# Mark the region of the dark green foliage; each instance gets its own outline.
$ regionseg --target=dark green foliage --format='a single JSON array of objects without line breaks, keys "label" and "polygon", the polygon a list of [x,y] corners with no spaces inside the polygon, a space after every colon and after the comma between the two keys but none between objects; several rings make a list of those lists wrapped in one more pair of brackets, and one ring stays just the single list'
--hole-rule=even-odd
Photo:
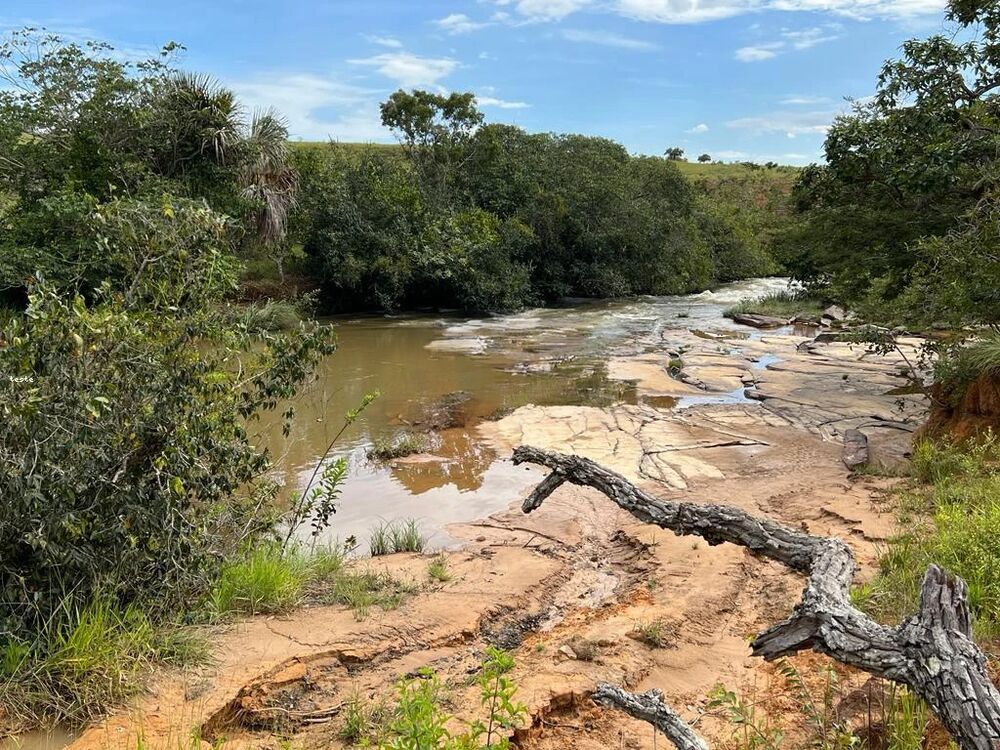
[{"label": "dark green foliage", "polygon": [[332,346],[328,331],[317,327],[279,335],[235,326],[219,304],[235,279],[225,218],[190,200],[162,202],[123,201],[101,206],[88,220],[94,239],[129,285],[116,291],[108,282],[95,289],[92,302],[63,293],[44,282],[33,287],[27,314],[12,318],[0,335],[0,495],[5,503],[0,519],[0,631],[29,639],[33,629],[103,595],[123,605],[139,601],[150,611],[168,613],[198,597],[211,582],[222,556],[253,534],[267,529],[274,517],[260,511],[272,488],[263,478],[268,458],[248,441],[246,422],[290,396]]},{"label": "dark green foliage", "polygon": [[0,46],[0,72],[11,85],[0,90],[0,208],[5,230],[0,237],[0,289],[25,290],[32,275],[40,272],[48,281],[90,293],[106,279],[115,280],[120,268],[91,238],[88,222],[96,207],[124,195],[158,201],[164,194],[205,200],[216,210],[235,217],[241,232],[233,236],[242,253],[275,253],[273,245],[283,236],[287,215],[294,198],[295,175],[287,168],[287,133],[278,116],[264,112],[246,123],[232,92],[218,86],[207,77],[177,74],[168,63],[176,44],[167,45],[159,57],[139,63],[120,62],[109,45],[94,43],[79,45],[28,28],[10,35]]},{"label": "dark green foliage", "polygon": [[709,182],[694,186],[669,159],[630,156],[620,145],[609,140],[573,135],[530,134],[510,125],[488,124],[472,129],[479,120],[467,98],[398,93],[385,105],[405,147],[400,151],[374,148],[362,151],[339,145],[296,149],[294,162],[301,176],[300,208],[293,221],[294,232],[324,282],[328,304],[335,309],[442,306],[476,310],[503,310],[567,296],[601,297],[698,291],[720,282],[777,271],[770,257],[770,240],[784,219],[789,179],[739,174],[739,187],[729,187],[729,177],[713,181],[725,187],[725,206],[715,206]]},{"label": "dark green foliage", "polygon": [[949,34],[905,42],[900,59],[884,64],[875,97],[834,122],[825,144],[827,165],[805,169],[795,191],[796,204],[805,213],[785,242],[784,260],[796,276],[811,283],[830,285],[832,296],[890,317],[922,324],[943,323],[957,325],[1000,322],[997,286],[1000,265],[996,232],[1000,88],[1000,19],[995,2],[954,1],[948,15],[956,24]]}]

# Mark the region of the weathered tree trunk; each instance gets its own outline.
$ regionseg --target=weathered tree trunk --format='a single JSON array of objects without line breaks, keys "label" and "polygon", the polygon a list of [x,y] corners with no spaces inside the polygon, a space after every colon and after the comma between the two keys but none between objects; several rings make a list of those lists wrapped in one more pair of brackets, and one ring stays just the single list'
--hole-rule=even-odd
[{"label": "weathered tree trunk", "polygon": [[[812,648],[840,662],[907,686],[928,704],[963,750],[997,750],[1000,746],[1000,693],[987,674],[985,655],[972,640],[966,583],[931,565],[922,582],[920,611],[895,627],[882,626],[851,605],[849,593],[857,565],[848,546],[838,539],[817,537],[730,506],[659,500],[637,488],[622,476],[587,459],[521,445],[514,453],[514,462],[539,464],[553,470],[522,503],[525,514],[534,510],[564,482],[596,488],[640,520],[683,535],[698,535],[710,544],[734,543],[808,576],[802,597],[789,618],[758,635],[751,644],[754,655],[770,660]],[[656,725],[680,750],[706,750],[705,742],[659,699],[655,691],[635,695],[602,683],[594,694],[594,699]]]}]

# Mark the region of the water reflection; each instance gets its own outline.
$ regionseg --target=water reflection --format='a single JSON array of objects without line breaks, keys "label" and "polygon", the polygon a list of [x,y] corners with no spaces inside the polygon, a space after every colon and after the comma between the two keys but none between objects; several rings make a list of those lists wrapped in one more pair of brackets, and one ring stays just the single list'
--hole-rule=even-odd
[{"label": "water reflection", "polygon": [[[383,394],[345,433],[337,452],[349,455],[351,471],[330,536],[367,538],[368,529],[381,518],[414,517],[422,519],[436,544],[450,542],[442,527],[450,521],[473,520],[506,506],[540,477],[512,465],[476,440],[475,425],[485,419],[495,419],[523,405],[606,405],[637,402],[633,385],[608,379],[605,363],[609,357],[666,349],[673,331],[691,329],[707,337],[760,336],[721,317],[725,307],[747,296],[767,294],[786,287],[785,279],[764,279],[733,284],[711,292],[681,297],[651,297],[619,301],[582,301],[562,307],[531,310],[511,315],[470,319],[436,316],[373,317],[329,320],[339,333],[339,351],[322,364],[315,380],[295,401],[297,417],[288,440],[283,439],[278,424],[264,424],[258,437],[277,459],[277,478],[289,493],[305,484],[317,460],[342,425],[345,412],[359,403],[367,391],[378,390]],[[375,467],[364,456],[372,441],[406,430],[432,431],[428,455]],[[661,408],[690,405],[698,399],[646,398],[642,402]],[[742,391],[728,396],[741,401]]]}]

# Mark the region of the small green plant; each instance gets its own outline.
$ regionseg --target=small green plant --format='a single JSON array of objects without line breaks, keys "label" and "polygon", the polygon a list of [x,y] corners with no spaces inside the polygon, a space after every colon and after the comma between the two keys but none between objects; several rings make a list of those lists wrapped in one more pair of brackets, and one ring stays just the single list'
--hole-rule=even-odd
[{"label": "small green plant", "polygon": [[341,712],[342,723],[337,732],[338,737],[350,745],[363,746],[369,746],[379,742],[384,732],[384,726],[391,713],[383,700],[375,701],[365,699],[361,694],[355,691],[346,702]]},{"label": "small green plant", "polygon": [[455,748],[455,743],[445,724],[451,718],[442,711],[439,704],[442,686],[438,678],[429,670],[423,670],[418,678],[402,680],[397,684],[397,701],[394,712],[394,717],[388,728],[388,739],[379,744],[380,750],[433,750],[437,748]]},{"label": "small green plant", "polygon": [[719,684],[709,693],[708,710],[718,711],[733,727],[733,738],[737,743],[740,750],[781,750],[784,735],[780,728],[773,726],[767,716],[758,712],[753,701],[746,701],[734,692]]},{"label": "small green plant", "polygon": [[404,552],[423,552],[426,541],[420,530],[419,524],[413,519],[406,519],[389,522],[383,522],[372,529],[369,541],[369,550],[372,557]]},{"label": "small green plant", "polygon": [[[305,488],[299,493],[293,494],[291,508],[286,518],[286,532],[282,547],[288,547],[299,528],[308,520],[312,527],[312,536],[314,540],[329,526],[331,517],[335,512],[343,484],[347,477],[348,463],[347,458],[342,456],[328,462],[329,456],[343,434],[380,395],[377,390],[365,394],[358,406],[347,411],[340,429],[333,437],[315,467]],[[290,409],[284,413],[286,418],[283,429],[286,438],[290,430],[290,420],[294,410]]]},{"label": "small green plant", "polygon": [[511,746],[507,731],[516,727],[527,714],[527,708],[514,700],[518,688],[508,675],[515,666],[514,658],[507,652],[493,647],[487,647],[486,655],[482,663],[479,679],[480,691],[480,703],[487,711],[486,719],[473,722],[468,733],[476,748],[486,748],[500,750],[508,750]]},{"label": "small green plant", "polygon": [[929,713],[926,704],[903,687],[892,684],[885,713],[886,750],[922,750],[925,746],[925,740],[929,719]]},{"label": "small green plant", "polygon": [[672,644],[676,636],[675,629],[662,619],[656,619],[638,623],[634,626],[633,634],[636,639],[641,641],[654,648],[664,648]]},{"label": "small green plant", "polygon": [[861,741],[851,730],[849,725],[837,716],[836,706],[841,697],[839,678],[835,669],[828,665],[821,669],[822,692],[818,699],[814,697],[798,669],[786,659],[778,662],[778,670],[784,677],[795,698],[812,733],[811,746],[820,750],[846,750],[859,746]]},{"label": "small green plant", "polygon": [[438,555],[429,563],[427,571],[430,578],[439,582],[443,583],[451,580],[452,576],[448,568],[448,559],[443,555]]},{"label": "small green plant", "polygon": [[373,445],[367,450],[367,456],[370,461],[384,462],[418,453],[425,452],[427,445],[426,438],[421,435],[412,433],[401,433],[388,438],[379,438],[373,441]]},{"label": "small green plant", "polygon": [[[445,687],[430,669],[419,669],[416,677],[399,681],[396,687],[397,699],[385,737],[379,740],[379,750],[508,750],[512,747],[508,735],[527,715],[526,707],[515,701],[517,688],[509,674],[514,668],[513,656],[502,650],[488,646],[481,664],[477,681],[480,688],[480,704],[485,713],[483,717],[473,720],[463,734],[453,735],[446,726],[452,718],[441,709]],[[365,725],[364,706],[350,708],[351,734],[359,734],[357,727]]]}]

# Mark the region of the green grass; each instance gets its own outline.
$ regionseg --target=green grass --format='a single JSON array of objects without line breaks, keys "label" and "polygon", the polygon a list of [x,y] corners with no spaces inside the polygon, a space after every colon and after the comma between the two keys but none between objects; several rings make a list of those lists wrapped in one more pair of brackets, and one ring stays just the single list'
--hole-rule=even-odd
[{"label": "green grass", "polygon": [[375,557],[404,552],[423,552],[426,542],[415,519],[405,519],[388,522],[384,522],[373,528],[370,535],[369,548],[371,556]]},{"label": "green grass", "polygon": [[43,630],[29,643],[8,639],[0,644],[0,714],[11,731],[58,723],[76,726],[95,718],[140,690],[143,676],[155,665],[185,666],[208,659],[208,646],[198,631],[188,628],[154,626],[148,615],[135,605],[121,609],[108,598],[101,598],[84,607],[67,611],[58,625]]},{"label": "green grass", "polygon": [[635,638],[654,648],[664,648],[674,643],[677,634],[674,628],[661,619],[637,623],[633,630]]},{"label": "green grass", "polygon": [[365,619],[374,606],[386,611],[398,608],[408,595],[416,593],[417,587],[399,580],[384,571],[363,570],[338,576],[324,595],[325,602],[342,604],[351,608],[359,621]]},{"label": "green grass", "polygon": [[331,604],[342,604],[351,608],[359,620],[367,616],[372,607],[377,606],[386,610],[398,607],[407,595],[415,592],[415,586],[405,584],[387,573],[346,567],[342,551],[335,547],[312,551],[296,548],[282,552],[279,547],[270,545],[253,550],[243,559],[226,566],[211,598],[210,607],[217,616],[274,614],[287,612],[309,601]]},{"label": "green grass", "polygon": [[430,578],[442,583],[450,581],[452,576],[448,568],[448,559],[443,555],[438,555],[429,563],[427,571]]},{"label": "green grass", "polygon": [[412,433],[401,433],[388,438],[377,438],[367,452],[368,459],[373,461],[384,462],[414,454],[421,453],[426,450],[427,442],[424,436]]},{"label": "green grass", "polygon": [[751,298],[745,299],[724,311],[725,317],[732,317],[737,314],[758,314],[790,319],[798,315],[819,318],[824,308],[821,301],[799,292],[790,292],[784,291],[758,298]]},{"label": "green grass", "polygon": [[240,614],[245,615],[272,614],[286,612],[298,606],[303,602],[309,586],[332,579],[340,572],[344,561],[342,552],[334,548],[327,548],[310,552],[297,548],[282,551],[277,545],[266,545],[250,551],[244,558],[226,565],[211,595],[211,608],[218,615]]},{"label": "green grass", "polygon": [[355,692],[346,702],[340,714],[341,724],[337,731],[337,736],[346,743],[353,746],[375,746],[382,738],[385,726],[391,717],[392,711],[384,700],[372,701]]},{"label": "green grass", "polygon": [[963,578],[968,585],[970,606],[977,619],[976,632],[983,637],[1000,635],[1000,439],[990,434],[978,441],[966,444],[924,441],[915,445],[913,461],[916,481],[897,490],[895,497],[901,532],[890,541],[880,557],[878,576],[866,586],[855,591],[855,597],[863,607],[887,622],[895,622],[917,610],[921,580],[927,567],[933,563]]},{"label": "green grass", "polygon": [[960,356],[968,366],[974,376],[985,374],[1000,375],[1000,332],[992,332],[975,340],[964,349]]}]

